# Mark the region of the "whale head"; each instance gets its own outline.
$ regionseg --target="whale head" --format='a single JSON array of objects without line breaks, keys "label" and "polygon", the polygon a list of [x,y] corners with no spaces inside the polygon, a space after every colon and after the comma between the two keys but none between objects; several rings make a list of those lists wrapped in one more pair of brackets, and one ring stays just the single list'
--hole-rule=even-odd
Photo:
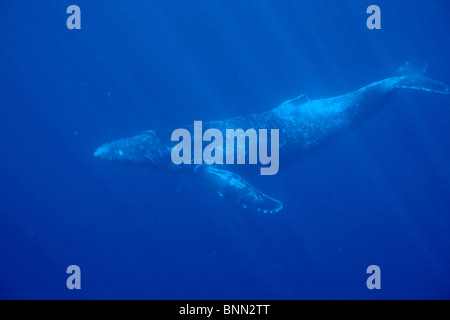
[{"label": "whale head", "polygon": [[159,139],[154,131],[150,130],[139,135],[129,138],[122,139],[105,144],[96,149],[94,156],[106,161],[140,163],[152,163],[157,162],[157,159],[161,157],[161,148]]}]

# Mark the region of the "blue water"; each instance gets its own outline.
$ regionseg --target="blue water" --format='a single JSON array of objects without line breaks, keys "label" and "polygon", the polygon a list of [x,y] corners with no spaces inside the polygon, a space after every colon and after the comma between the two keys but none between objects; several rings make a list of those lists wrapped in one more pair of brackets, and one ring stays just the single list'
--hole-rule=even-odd
[{"label": "blue water", "polygon": [[[106,298],[191,299],[450,299],[450,96],[405,90],[396,96],[379,114],[329,147],[270,177],[251,176],[247,179],[264,192],[284,202],[284,210],[271,216],[243,210],[218,196],[198,177],[109,164],[92,157],[96,147],[106,142],[137,134],[145,130],[265,111],[304,92],[313,100],[343,94],[394,74],[398,66],[413,58],[429,62],[427,76],[450,84],[449,1],[368,1],[354,0],[332,1],[203,0],[127,1],[1,1],[0,12],[0,299],[102,299]],[[66,8],[73,3],[81,7],[81,30],[66,29]],[[381,30],[366,29],[366,8],[373,3],[381,7]],[[81,267],[81,290],[66,289],[66,268],[73,264]],[[381,290],[369,290],[366,285],[368,265],[378,265],[381,270]]]}]

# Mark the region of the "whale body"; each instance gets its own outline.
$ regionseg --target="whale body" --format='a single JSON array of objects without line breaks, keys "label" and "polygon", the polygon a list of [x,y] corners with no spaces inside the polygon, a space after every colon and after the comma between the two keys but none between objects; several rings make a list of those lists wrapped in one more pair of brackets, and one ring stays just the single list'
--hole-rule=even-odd
[{"label": "whale body", "polygon": [[[203,121],[203,129],[215,128],[221,131],[224,136],[227,129],[236,129],[263,128],[279,130],[279,151],[280,167],[284,167],[299,161],[303,157],[325,145],[351,129],[359,125],[385,106],[400,89],[411,89],[443,94],[450,94],[449,87],[438,81],[424,77],[427,66],[422,61],[412,60],[401,66],[395,76],[370,84],[350,93],[335,97],[316,100],[310,99],[304,94],[283,103],[274,109],[261,113],[215,121]],[[171,159],[171,152],[175,145],[171,140],[172,130],[148,131],[136,136],[107,143],[99,147],[94,153],[96,157],[109,161],[127,162],[162,170],[190,172],[204,178],[216,191],[219,196],[230,198],[244,208],[254,209],[264,213],[274,213],[280,211],[283,206],[282,202],[265,194],[247,182],[241,175],[256,172],[254,165],[245,164],[175,165]]]}]

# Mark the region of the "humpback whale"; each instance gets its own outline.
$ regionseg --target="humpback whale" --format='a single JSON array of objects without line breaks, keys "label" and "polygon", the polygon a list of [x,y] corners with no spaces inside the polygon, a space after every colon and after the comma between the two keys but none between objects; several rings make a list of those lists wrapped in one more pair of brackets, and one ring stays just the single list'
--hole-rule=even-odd
[{"label": "humpback whale", "polygon": [[[450,88],[443,83],[423,76],[427,68],[426,63],[417,60],[413,60],[402,65],[394,76],[365,86],[353,92],[330,98],[314,100],[304,94],[285,102],[273,109],[261,113],[215,121],[203,122],[203,129],[214,128],[225,134],[227,129],[269,128],[279,130],[279,150],[280,168],[299,161],[303,156],[307,155],[365,121],[389,102],[398,90],[411,89],[443,94],[450,94]],[[241,175],[257,171],[254,165],[223,164],[175,165],[171,159],[171,152],[175,145],[171,138],[172,130],[148,130],[136,136],[107,143],[99,147],[94,154],[98,158],[109,161],[128,162],[156,169],[192,173],[205,179],[216,191],[218,195],[231,199],[243,207],[265,213],[274,213],[280,211],[283,206],[282,202],[265,194],[246,181]]]}]

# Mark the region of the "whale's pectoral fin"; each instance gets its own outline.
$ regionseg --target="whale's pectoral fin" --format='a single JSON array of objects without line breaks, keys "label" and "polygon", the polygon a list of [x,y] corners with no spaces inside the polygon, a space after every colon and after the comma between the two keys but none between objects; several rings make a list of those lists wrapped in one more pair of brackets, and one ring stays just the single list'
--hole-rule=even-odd
[{"label": "whale's pectoral fin", "polygon": [[276,213],[282,209],[282,202],[268,196],[258,190],[252,186],[245,180],[242,177],[235,173],[210,166],[201,165],[196,168],[196,172],[200,174],[211,184],[215,187],[220,197],[221,196],[231,198],[241,205],[245,208],[252,208],[264,213]]}]

